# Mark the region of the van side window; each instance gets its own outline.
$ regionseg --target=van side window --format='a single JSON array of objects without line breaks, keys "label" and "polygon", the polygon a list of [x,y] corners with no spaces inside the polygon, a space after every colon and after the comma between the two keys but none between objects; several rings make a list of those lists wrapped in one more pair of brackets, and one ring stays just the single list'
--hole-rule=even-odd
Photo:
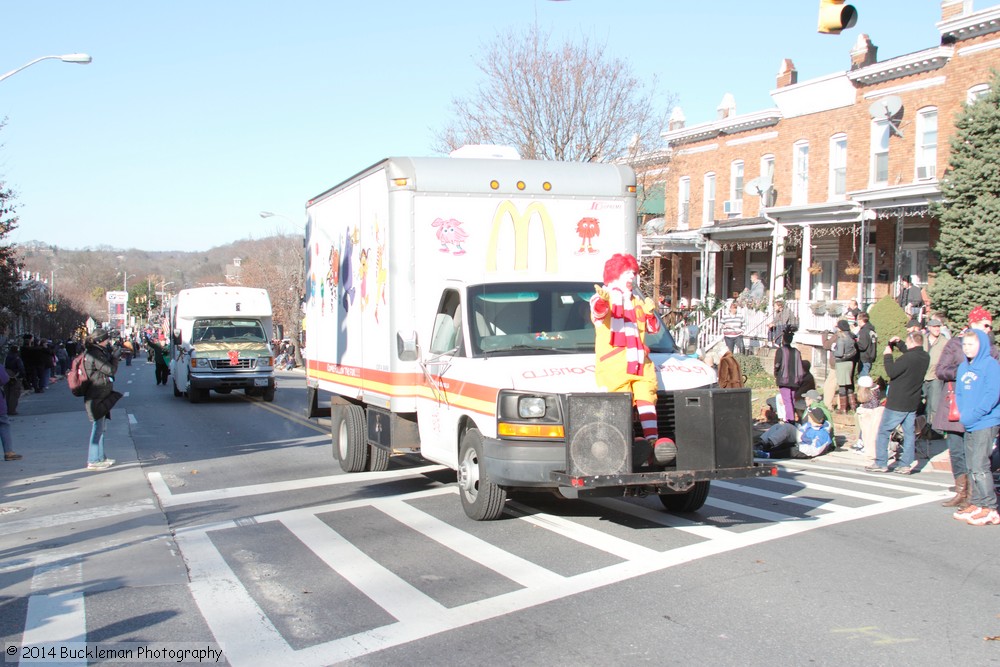
[{"label": "van side window", "polygon": [[446,290],[442,297],[435,319],[430,348],[430,354],[442,354],[453,352],[459,355],[463,354],[461,299],[457,291],[451,290]]}]

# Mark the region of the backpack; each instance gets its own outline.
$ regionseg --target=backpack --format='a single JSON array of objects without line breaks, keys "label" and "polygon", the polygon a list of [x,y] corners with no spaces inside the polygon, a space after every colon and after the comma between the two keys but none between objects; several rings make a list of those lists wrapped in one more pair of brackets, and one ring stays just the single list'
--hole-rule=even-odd
[{"label": "backpack", "polygon": [[91,382],[87,376],[84,363],[85,354],[80,354],[73,359],[69,372],[67,374],[67,381],[72,395],[80,397],[85,396],[91,384]]}]

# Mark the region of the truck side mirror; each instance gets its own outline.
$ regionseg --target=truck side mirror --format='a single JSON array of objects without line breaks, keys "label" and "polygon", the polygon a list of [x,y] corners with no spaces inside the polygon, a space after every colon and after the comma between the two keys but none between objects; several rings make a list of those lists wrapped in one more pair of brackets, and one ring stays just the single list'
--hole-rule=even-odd
[{"label": "truck side mirror", "polygon": [[418,357],[417,350],[417,335],[415,331],[411,331],[405,340],[401,332],[397,332],[397,355],[400,361],[416,361]]}]

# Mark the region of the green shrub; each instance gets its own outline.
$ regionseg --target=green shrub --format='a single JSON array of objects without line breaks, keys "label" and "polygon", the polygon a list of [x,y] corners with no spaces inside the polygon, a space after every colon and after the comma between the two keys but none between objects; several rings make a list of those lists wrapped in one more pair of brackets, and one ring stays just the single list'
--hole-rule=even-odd
[{"label": "green shrub", "polygon": [[868,309],[871,324],[875,329],[877,336],[876,357],[870,372],[871,378],[886,377],[885,373],[882,354],[889,339],[896,336],[904,340],[907,334],[906,325],[910,319],[902,308],[891,296],[885,296]]},{"label": "green shrub", "polygon": [[775,388],[776,386],[772,368],[766,368],[759,357],[752,355],[733,355],[739,364],[742,374],[748,377],[744,386],[753,389],[760,388]]}]

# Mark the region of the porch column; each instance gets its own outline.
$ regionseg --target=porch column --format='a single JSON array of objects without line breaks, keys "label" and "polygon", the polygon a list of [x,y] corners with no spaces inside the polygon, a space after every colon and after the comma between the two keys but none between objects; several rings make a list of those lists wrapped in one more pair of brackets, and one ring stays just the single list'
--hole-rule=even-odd
[{"label": "porch column", "polygon": [[811,257],[811,226],[803,223],[802,230],[801,261],[800,278],[800,286],[799,308],[800,318],[803,316],[800,314],[805,312],[811,299],[811,275],[809,272],[809,268],[812,262]]},{"label": "porch column", "polygon": [[784,272],[785,268],[784,247],[784,243],[788,233],[786,228],[774,221],[775,228],[772,237],[771,278],[770,283],[770,294],[768,302],[769,312],[773,312],[773,308],[774,300],[784,292]]},{"label": "porch column", "polygon": [[718,254],[721,252],[721,246],[713,240],[707,240],[703,250],[703,265],[702,278],[704,283],[703,296],[704,300],[710,295],[718,299],[716,275]]}]

